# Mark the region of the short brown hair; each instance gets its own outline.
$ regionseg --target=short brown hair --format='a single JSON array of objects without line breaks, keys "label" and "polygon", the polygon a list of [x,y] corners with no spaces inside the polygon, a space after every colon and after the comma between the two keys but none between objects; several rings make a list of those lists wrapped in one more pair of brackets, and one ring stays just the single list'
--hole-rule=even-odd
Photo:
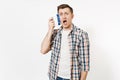
[{"label": "short brown hair", "polygon": [[62,4],[57,7],[57,12],[59,12],[59,9],[69,8],[72,14],[73,12],[72,6],[71,8],[68,4]]}]

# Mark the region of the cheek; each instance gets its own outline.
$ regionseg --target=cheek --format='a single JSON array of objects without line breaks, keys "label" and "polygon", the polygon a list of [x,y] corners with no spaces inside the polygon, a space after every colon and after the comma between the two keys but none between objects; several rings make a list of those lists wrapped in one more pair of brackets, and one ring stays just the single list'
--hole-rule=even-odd
[{"label": "cheek", "polygon": [[69,17],[67,18],[69,22],[70,21],[72,20],[72,17]]},{"label": "cheek", "polygon": [[66,17],[69,19],[72,19],[74,17],[70,15]]}]

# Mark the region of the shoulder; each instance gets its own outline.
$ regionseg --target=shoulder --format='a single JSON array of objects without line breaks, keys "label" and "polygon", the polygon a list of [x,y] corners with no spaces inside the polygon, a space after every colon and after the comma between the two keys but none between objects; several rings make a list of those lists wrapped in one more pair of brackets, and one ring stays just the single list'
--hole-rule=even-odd
[{"label": "shoulder", "polygon": [[75,25],[76,30],[74,31],[76,32],[81,36],[88,35],[88,32],[84,30],[83,29],[76,26]]},{"label": "shoulder", "polygon": [[59,32],[60,28],[56,29],[55,30],[54,28],[53,33],[56,34]]},{"label": "shoulder", "polygon": [[55,37],[58,33],[59,29],[54,29],[52,33],[53,36]]},{"label": "shoulder", "polygon": [[57,33],[58,29],[54,29],[53,32],[53,34]]},{"label": "shoulder", "polygon": [[80,28],[76,27],[76,30],[78,37],[79,40],[83,40],[88,42],[89,40],[88,32]]}]

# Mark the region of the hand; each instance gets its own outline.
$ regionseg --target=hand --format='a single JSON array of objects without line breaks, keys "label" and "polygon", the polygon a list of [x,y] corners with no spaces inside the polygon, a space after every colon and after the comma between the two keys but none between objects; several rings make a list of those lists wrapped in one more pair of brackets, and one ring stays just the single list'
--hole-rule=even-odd
[{"label": "hand", "polygon": [[50,18],[48,23],[49,27],[49,30],[53,30],[55,26],[55,22],[53,18]]}]

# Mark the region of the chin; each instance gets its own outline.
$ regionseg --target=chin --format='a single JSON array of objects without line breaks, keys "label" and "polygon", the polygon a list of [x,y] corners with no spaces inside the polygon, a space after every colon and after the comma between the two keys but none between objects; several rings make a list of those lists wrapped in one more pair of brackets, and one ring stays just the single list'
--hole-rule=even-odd
[{"label": "chin", "polygon": [[63,25],[64,28],[68,28],[68,26],[67,25]]}]

